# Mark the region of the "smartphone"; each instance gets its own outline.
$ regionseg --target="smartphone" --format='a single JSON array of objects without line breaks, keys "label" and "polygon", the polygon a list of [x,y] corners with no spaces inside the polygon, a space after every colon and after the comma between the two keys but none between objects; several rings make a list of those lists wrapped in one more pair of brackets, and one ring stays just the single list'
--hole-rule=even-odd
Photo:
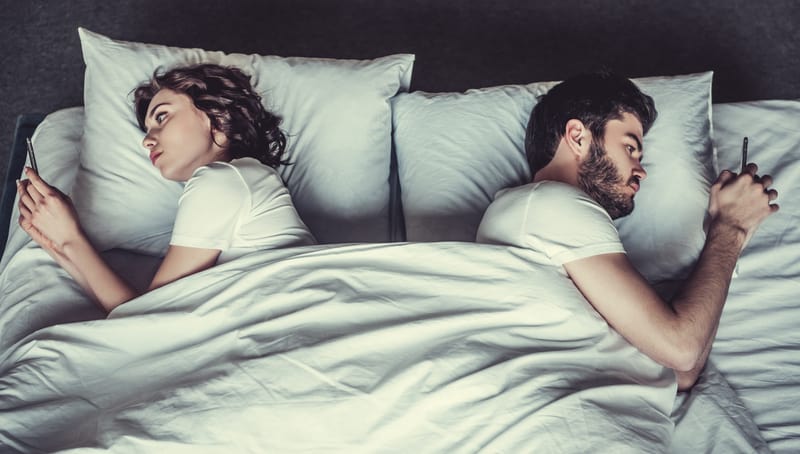
[{"label": "smartphone", "polygon": [[27,151],[30,164],[33,169],[37,174],[39,173],[36,159],[32,142],[30,138],[26,138],[27,144]]},{"label": "smartphone", "polygon": [[748,137],[744,137],[743,141],[742,150],[741,171],[741,173],[744,173],[747,165],[748,145]]}]

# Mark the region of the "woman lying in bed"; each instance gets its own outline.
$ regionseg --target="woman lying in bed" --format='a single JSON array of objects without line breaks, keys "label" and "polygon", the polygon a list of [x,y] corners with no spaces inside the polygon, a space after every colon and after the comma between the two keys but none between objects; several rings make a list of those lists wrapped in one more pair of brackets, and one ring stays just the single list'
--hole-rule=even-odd
[{"label": "woman lying in bed", "polygon": [[[179,204],[169,248],[149,287],[151,290],[257,249],[313,244],[315,240],[296,212],[288,192],[275,168],[283,163],[286,139],[279,127],[281,118],[265,110],[247,75],[236,68],[205,64],[174,69],[152,79],[135,90],[135,109],[140,128],[146,132],[143,142],[152,163],[165,178],[186,183]],[[45,182],[30,168],[25,168],[28,180],[18,182],[20,226],[43,248],[107,311],[138,296],[133,288],[116,274],[102,259],[82,229],[70,198]]]}]

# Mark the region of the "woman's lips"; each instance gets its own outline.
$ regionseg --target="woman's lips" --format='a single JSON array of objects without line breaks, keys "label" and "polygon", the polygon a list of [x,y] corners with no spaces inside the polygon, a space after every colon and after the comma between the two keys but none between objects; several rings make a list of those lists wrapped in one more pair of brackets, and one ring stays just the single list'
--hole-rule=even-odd
[{"label": "woman's lips", "polygon": [[150,155],[149,156],[152,164],[155,165],[156,160],[161,156],[162,152],[158,151],[151,151]]}]

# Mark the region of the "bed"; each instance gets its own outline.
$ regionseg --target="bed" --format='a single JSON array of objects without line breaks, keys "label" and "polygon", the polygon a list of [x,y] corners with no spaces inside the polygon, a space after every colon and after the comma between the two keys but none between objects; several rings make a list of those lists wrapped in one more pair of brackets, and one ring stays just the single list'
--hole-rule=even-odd
[{"label": "bed", "polygon": [[[280,170],[302,215],[321,245],[256,252],[173,283],[120,306],[105,317],[56,264],[17,227],[13,196],[3,201],[8,228],[0,269],[0,452],[442,452],[800,452],[800,336],[796,329],[800,288],[800,205],[790,196],[800,189],[799,100],[712,104],[712,73],[648,77],[635,82],[656,99],[660,119],[645,139],[648,173],[633,215],[617,224],[627,251],[644,275],[667,296],[687,273],[705,238],[702,226],[709,181],[721,169],[737,169],[742,136],[750,137],[751,157],[774,176],[782,209],[763,224],[739,260],[708,366],[691,392],[677,394],[674,374],[643,355],[612,330],[572,285],[529,250],[473,243],[477,222],[496,191],[529,179],[521,153],[524,124],[536,97],[554,84],[548,81],[447,93],[408,92],[415,56],[401,53],[371,60],[338,60],[231,54],[115,40],[81,29],[81,40],[86,66],[84,105],[20,120],[16,144],[32,130],[41,175],[74,198],[83,223],[112,266],[140,289],[148,284],[166,244],[180,185],[161,180],[138,149],[141,138],[129,106],[129,89],[158,67],[202,60],[237,65],[249,71],[272,108],[284,115],[293,164]],[[23,155],[17,145],[9,175],[18,178]]]}]

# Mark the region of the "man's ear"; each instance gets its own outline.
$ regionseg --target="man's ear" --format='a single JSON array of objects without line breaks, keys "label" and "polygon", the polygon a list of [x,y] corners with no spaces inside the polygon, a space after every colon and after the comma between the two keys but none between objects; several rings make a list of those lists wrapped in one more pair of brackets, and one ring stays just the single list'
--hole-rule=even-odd
[{"label": "man's ear", "polygon": [[591,142],[591,134],[582,121],[575,119],[571,119],[566,123],[565,130],[564,139],[570,151],[576,160],[580,161],[589,153]]}]

